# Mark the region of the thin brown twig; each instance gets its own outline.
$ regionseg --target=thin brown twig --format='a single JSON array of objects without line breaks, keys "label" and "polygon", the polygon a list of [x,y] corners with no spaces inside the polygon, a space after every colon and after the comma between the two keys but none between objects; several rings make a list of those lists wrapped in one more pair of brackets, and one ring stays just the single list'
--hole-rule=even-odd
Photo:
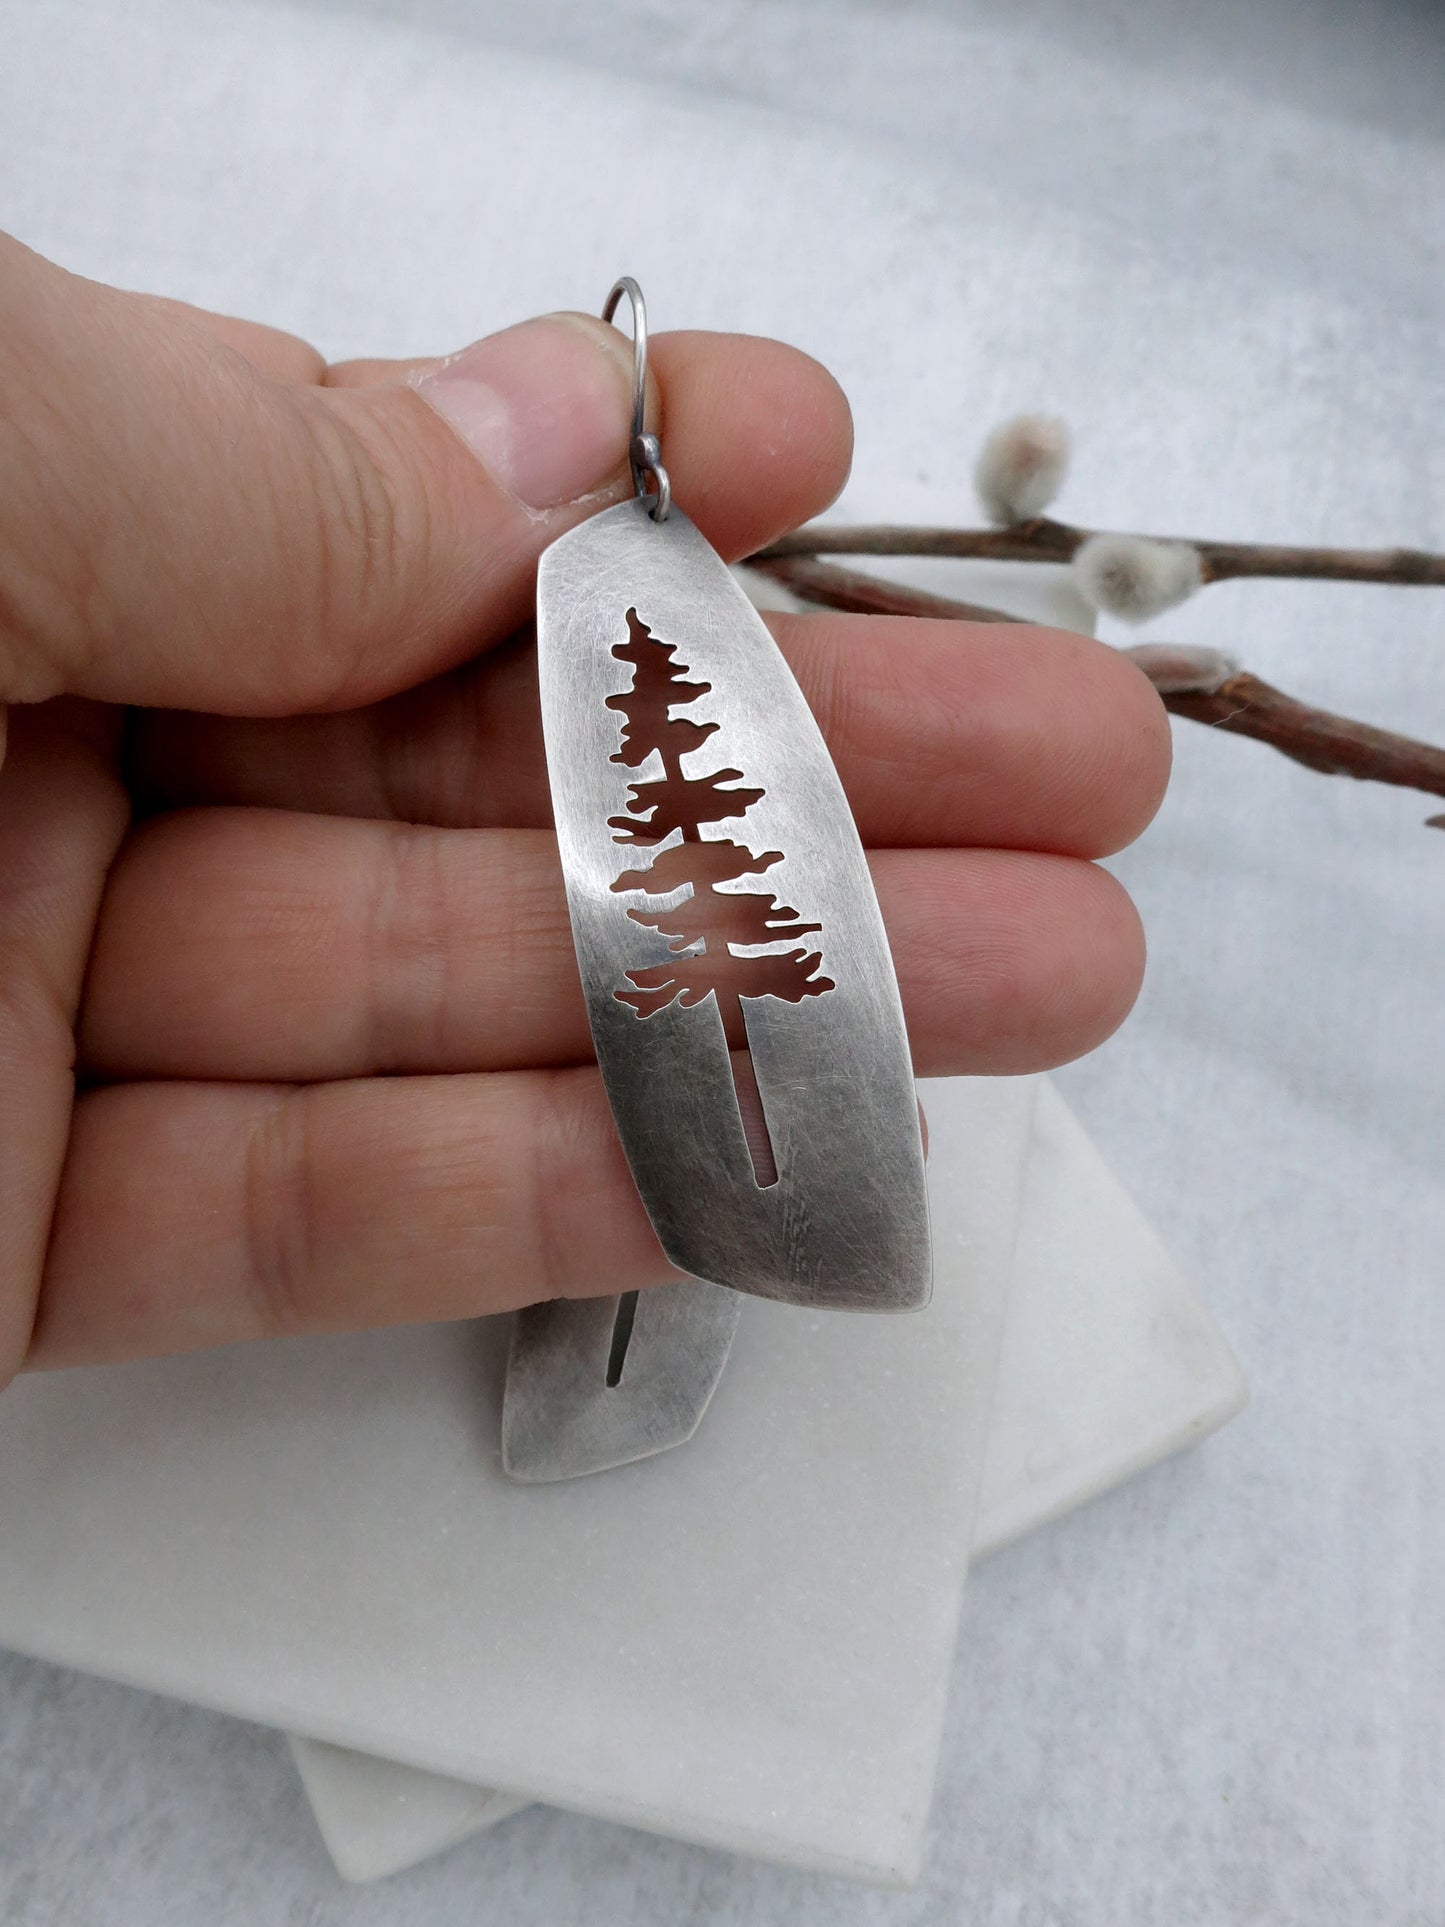
[{"label": "thin brown twig", "polygon": [[1170,712],[1263,742],[1305,766],[1326,774],[1343,775],[1445,796],[1445,749],[1304,704],[1243,669],[1209,692],[1176,692],[1163,697]]},{"label": "thin brown twig", "polygon": [[[1303,704],[1248,672],[1239,669],[1196,689],[1182,689],[1164,666],[1165,652],[1154,645],[1133,653],[1140,669],[1159,685],[1163,705],[1173,714],[1266,743],[1283,755],[1313,770],[1412,789],[1445,798],[1445,749]],[[1005,612],[890,583],[810,558],[767,556],[751,563],[804,599],[828,607],[858,613],[997,622],[1021,621]],[[1430,826],[1445,827],[1445,817],[1431,817]]]},{"label": "thin brown twig", "polygon": [[[964,529],[878,525],[809,524],[768,546],[754,561],[806,555],[893,555],[961,557],[1007,561],[1067,563],[1096,531],[1043,518],[1006,528]],[[1234,542],[1194,538],[1161,537],[1156,540],[1187,542],[1199,555],[1204,583],[1242,577],[1275,577],[1362,581],[1385,584],[1445,586],[1445,555],[1412,549],[1369,550]]]},{"label": "thin brown twig", "polygon": [[807,556],[774,557],[771,550],[750,559],[747,566],[774,579],[800,597],[844,612],[992,622],[1018,622],[1021,618],[989,606],[970,603],[897,584]]}]

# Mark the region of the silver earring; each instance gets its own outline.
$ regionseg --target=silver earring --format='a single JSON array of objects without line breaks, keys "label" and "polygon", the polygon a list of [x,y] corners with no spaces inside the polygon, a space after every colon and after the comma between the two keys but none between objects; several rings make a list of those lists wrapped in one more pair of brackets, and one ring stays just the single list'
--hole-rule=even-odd
[{"label": "silver earring", "polygon": [[647,317],[638,284],[623,277],[609,294],[604,320],[627,294],[633,315],[634,397],[630,458],[636,495],[563,534],[541,557],[537,595],[539,674],[549,782],[574,939],[599,1068],[633,1177],[668,1260],[702,1284],[538,1307],[518,1319],[504,1410],[504,1460],[514,1477],[555,1478],[646,1455],[691,1434],[722,1371],[743,1292],[815,1309],[908,1310],[927,1304],[931,1272],[924,1162],[912,1070],[894,968],[860,838],[821,733],[776,643],[722,560],[674,502],[658,439],[646,430]]}]

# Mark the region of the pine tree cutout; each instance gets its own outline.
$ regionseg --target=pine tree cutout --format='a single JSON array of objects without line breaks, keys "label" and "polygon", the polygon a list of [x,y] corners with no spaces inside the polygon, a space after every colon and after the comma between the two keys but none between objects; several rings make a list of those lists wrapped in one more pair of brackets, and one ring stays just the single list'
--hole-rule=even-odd
[{"label": "pine tree cutout", "polygon": [[611,652],[634,668],[632,689],[606,701],[625,718],[621,748],[612,760],[637,770],[656,752],[664,769],[660,778],[630,784],[628,814],[608,819],[619,843],[655,847],[680,831],[682,840],[656,851],[646,869],[624,871],[610,888],[662,899],[688,885],[690,894],[673,908],[628,908],[629,917],[667,937],[672,956],[666,963],[626,972],[631,987],[615,995],[645,1019],[674,1003],[690,1008],[713,993],[726,1017],[729,1000],[771,996],[793,1003],[834,989],[833,981],[817,973],[822,953],[797,940],[819,933],[821,925],[802,921],[797,910],[777,902],[765,883],[743,890],[720,890],[718,886],[761,874],[782,860],[781,851],[755,852],[737,840],[701,838],[701,826],[743,817],[765,792],[742,786],[743,772],[727,768],[697,779],[683,775],[680,759],[706,742],[720,725],[672,716],[673,707],[692,707],[712,686],[688,680],[688,666],[676,660],[676,645],[655,638],[633,608],[627,612],[629,638]]}]

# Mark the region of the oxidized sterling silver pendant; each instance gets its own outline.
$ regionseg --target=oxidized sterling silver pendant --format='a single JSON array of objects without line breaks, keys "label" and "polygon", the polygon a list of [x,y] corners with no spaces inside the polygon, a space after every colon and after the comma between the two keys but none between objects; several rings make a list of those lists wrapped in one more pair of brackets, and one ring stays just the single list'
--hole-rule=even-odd
[{"label": "oxidized sterling silver pendant", "polygon": [[[713,1285],[815,1308],[904,1311],[927,1303],[931,1269],[923,1154],[912,1070],[894,969],[863,848],[821,733],[777,645],[723,561],[672,501],[656,438],[643,432],[647,327],[637,284],[623,279],[611,293],[605,319],[626,291],[635,317],[634,499],[579,524],[544,553],[538,575],[537,629],[543,722],[557,836],[581,978],[599,1066],[631,1171],[666,1255],[677,1268]],[[608,1367],[596,1396],[619,1389],[643,1361],[593,1332],[587,1342]],[[561,1365],[557,1321],[532,1313],[531,1332]],[[710,1333],[721,1328],[714,1302],[699,1294]],[[514,1379],[524,1367],[526,1345],[514,1352]]]}]

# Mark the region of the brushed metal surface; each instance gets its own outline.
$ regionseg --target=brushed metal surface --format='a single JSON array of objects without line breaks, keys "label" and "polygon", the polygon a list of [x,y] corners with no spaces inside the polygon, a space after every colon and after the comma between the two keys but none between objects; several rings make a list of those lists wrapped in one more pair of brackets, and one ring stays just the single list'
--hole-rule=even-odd
[{"label": "brushed metal surface", "polygon": [[512,1334],[502,1412],[502,1462],[509,1476],[523,1482],[554,1481],[600,1471],[659,1453],[684,1442],[695,1433],[726,1365],[743,1301],[736,1292],[696,1280],[636,1294],[636,1311],[615,1384],[609,1366],[620,1298],[552,1301],[519,1312]]},{"label": "brushed metal surface", "polygon": [[[645,499],[634,499],[578,525],[544,553],[538,579],[539,668],[548,768],[577,956],[598,1060],[633,1176],[669,1260],[698,1279],[790,1303],[861,1310],[912,1310],[929,1299],[930,1255],[923,1158],[912,1071],[894,971],[868,868],[846,799],[812,714],[769,633],[720,559],[679,509],[658,524]],[[637,823],[632,785],[656,779],[661,757],[631,768],[622,758],[623,699],[633,691],[634,665],[613,653],[630,642],[629,611],[687,676],[687,719],[717,726],[679,765],[688,783],[725,771],[747,795],[732,818],[693,826],[694,841],[744,844],[759,857],[758,876],[739,876],[723,893],[767,892],[796,911],[827,986],[790,1001],[779,995],[742,996],[740,1004],[778,1178],[766,1187],[755,1178],[715,991],[647,1011],[621,999],[653,968],[697,959],[628,913],[657,908],[658,897],[614,886],[655,856],[617,825]]]}]

